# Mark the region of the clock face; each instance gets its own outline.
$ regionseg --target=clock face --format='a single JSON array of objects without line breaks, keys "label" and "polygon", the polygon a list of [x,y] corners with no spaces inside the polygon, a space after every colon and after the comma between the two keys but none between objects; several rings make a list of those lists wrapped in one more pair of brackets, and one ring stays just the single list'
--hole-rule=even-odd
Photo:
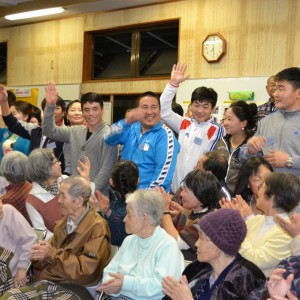
[{"label": "clock face", "polygon": [[219,61],[226,52],[226,41],[218,34],[212,34],[207,36],[202,45],[202,54],[205,59],[209,62],[215,62]]}]

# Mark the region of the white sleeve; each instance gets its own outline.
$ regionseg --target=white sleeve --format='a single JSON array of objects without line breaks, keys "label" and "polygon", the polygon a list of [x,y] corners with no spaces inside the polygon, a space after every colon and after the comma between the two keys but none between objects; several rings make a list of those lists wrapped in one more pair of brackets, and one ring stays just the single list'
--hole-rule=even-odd
[{"label": "white sleeve", "polygon": [[48,230],[41,215],[39,213],[31,204],[27,203],[26,204],[27,212],[28,212],[33,228],[44,230],[47,230],[47,234],[45,238],[48,241],[53,234],[50,230]]},{"label": "white sleeve", "polygon": [[175,88],[169,84],[167,84],[167,85],[160,97],[161,111],[161,117],[164,122],[174,131],[178,134],[180,129],[181,124],[184,119],[185,118],[177,114],[172,111],[172,100],[176,94],[177,88]]},{"label": "white sleeve", "polygon": [[178,237],[177,239],[178,245],[180,250],[188,250],[190,247],[180,236],[178,233]]}]

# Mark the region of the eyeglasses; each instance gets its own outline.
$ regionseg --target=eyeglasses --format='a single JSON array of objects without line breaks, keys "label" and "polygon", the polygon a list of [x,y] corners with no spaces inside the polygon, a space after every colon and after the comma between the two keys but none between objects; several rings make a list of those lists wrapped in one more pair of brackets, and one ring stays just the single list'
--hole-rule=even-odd
[{"label": "eyeglasses", "polygon": [[53,160],[51,164],[53,164],[53,165],[58,162],[58,163],[62,163],[58,160],[60,159],[55,158],[54,161]]}]

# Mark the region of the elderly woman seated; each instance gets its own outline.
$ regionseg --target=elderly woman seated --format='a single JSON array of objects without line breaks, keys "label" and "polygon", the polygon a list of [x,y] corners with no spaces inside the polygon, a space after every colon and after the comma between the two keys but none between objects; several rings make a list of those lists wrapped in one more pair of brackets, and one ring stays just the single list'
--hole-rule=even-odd
[{"label": "elderly woman seated", "polygon": [[24,154],[18,151],[11,151],[4,156],[1,163],[1,169],[2,173],[5,178],[9,183],[6,187],[6,193],[1,197],[3,204],[9,204],[13,206],[24,216],[27,221],[31,224],[30,218],[27,211],[26,206],[26,199],[32,187],[31,183],[26,180],[26,168],[28,157]]},{"label": "elderly woman seated", "polygon": [[43,241],[32,246],[32,260],[35,261],[34,267],[41,270],[41,279],[49,280],[59,284],[77,284],[87,286],[94,285],[98,283],[102,275],[104,267],[107,265],[110,255],[110,235],[107,223],[98,213],[89,207],[88,202],[91,192],[91,188],[89,182],[80,176],[72,176],[62,181],[60,188],[60,196],[58,201],[61,207],[63,218],[54,228],[54,233],[49,241]]},{"label": "elderly woman seated", "polygon": [[36,242],[36,236],[29,224],[16,208],[10,205],[4,204],[4,206],[0,199],[0,275],[0,296],[7,290],[13,287],[23,286],[26,282],[26,271],[30,262],[31,254],[31,246]]},{"label": "elderly woman seated", "polygon": [[162,299],[163,295],[161,281],[164,276],[171,275],[178,279],[183,269],[184,264],[182,255],[175,240],[170,236],[159,226],[164,210],[164,200],[160,193],[156,191],[146,190],[138,190],[133,193],[128,195],[126,199],[127,206],[126,210],[127,214],[124,220],[126,232],[133,235],[126,237],[120,249],[109,264],[104,270],[103,282],[97,290],[110,294],[109,299]]},{"label": "elderly woman seated", "polygon": [[248,233],[240,249],[240,254],[256,264],[265,274],[268,277],[279,262],[283,259],[291,256],[290,244],[292,239],[274,220],[274,216],[278,215],[289,221],[289,214],[298,204],[300,197],[300,180],[295,176],[289,173],[270,173],[265,176],[264,184],[259,188],[257,201],[256,204],[257,208],[263,211],[264,215],[257,215],[247,220]]},{"label": "elderly woman seated", "polygon": [[213,300],[228,299],[246,299],[252,290],[261,286],[265,282],[265,277],[258,267],[238,254],[239,248],[246,235],[247,229],[244,221],[238,211],[227,209],[222,209],[210,213],[203,217],[199,222],[199,238],[196,243],[197,251],[197,260],[187,266],[180,281],[170,276],[164,278],[162,284],[164,293],[170,298],[176,300],[209,299]]},{"label": "elderly woman seated", "polygon": [[[62,218],[61,210],[58,202],[59,194],[59,187],[62,180],[68,176],[61,174],[61,169],[60,162],[51,149],[43,148],[41,149],[36,149],[31,152],[28,158],[27,170],[27,174],[32,183],[32,188],[26,200],[26,205],[33,227],[39,229],[47,229],[47,232],[46,241],[51,237],[56,222]],[[83,172],[79,169],[82,176],[88,180],[89,178],[89,174],[88,159],[86,158],[87,169],[85,164],[81,163],[81,165],[86,172]]]},{"label": "elderly woman seated", "polygon": [[181,193],[183,210],[178,216],[174,223],[172,219],[173,210],[179,206],[171,200],[170,195],[166,194],[162,190],[165,200],[165,213],[162,220],[163,228],[171,235],[175,238],[186,260],[192,260],[196,259],[196,254],[195,243],[198,238],[198,233],[193,225],[198,223],[201,218],[209,212],[219,207],[220,185],[215,175],[208,171],[195,170],[187,174],[183,182],[183,189]]}]

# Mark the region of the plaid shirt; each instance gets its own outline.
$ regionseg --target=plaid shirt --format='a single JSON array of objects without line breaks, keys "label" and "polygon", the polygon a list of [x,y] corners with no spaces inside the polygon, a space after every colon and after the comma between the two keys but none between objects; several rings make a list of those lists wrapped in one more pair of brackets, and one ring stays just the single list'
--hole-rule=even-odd
[{"label": "plaid shirt", "polygon": [[258,121],[265,117],[271,113],[275,111],[276,111],[275,104],[275,103],[271,101],[271,97],[269,100],[269,101],[259,106],[258,105],[257,112],[257,121]]},{"label": "plaid shirt", "polygon": [[5,249],[0,246],[0,295],[1,297],[4,293],[12,288],[14,284],[14,280],[12,276],[11,272],[9,268],[9,263],[14,254],[10,251]]},{"label": "plaid shirt", "polygon": [[65,299],[72,300],[80,300],[79,296],[78,296],[73,292],[63,288],[50,281],[45,280],[39,281],[30,286],[25,286],[21,288],[15,288],[4,294],[1,298],[1,300],[9,299],[20,300],[41,300],[39,299],[48,300],[52,299],[67,300]]}]

